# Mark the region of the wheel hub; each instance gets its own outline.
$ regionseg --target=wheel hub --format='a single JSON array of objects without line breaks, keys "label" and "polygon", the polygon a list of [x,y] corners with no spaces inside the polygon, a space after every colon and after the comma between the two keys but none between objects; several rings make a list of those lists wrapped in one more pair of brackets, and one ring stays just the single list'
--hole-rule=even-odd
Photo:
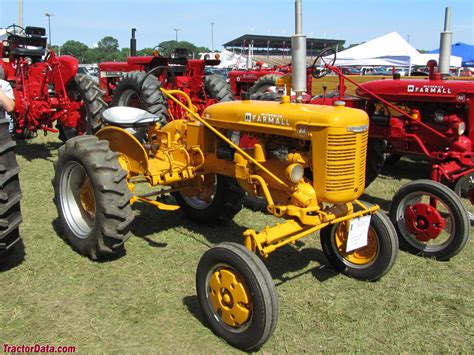
[{"label": "wheel hub", "polygon": [[92,218],[95,218],[96,211],[95,202],[95,198],[91,182],[89,178],[87,177],[82,185],[80,189],[80,201],[83,208]]},{"label": "wheel hub", "polygon": [[211,303],[215,313],[219,315],[222,320],[228,325],[233,327],[237,327],[241,326],[248,321],[251,315],[251,308],[250,295],[244,282],[238,273],[233,270],[226,268],[218,268],[211,276],[209,284],[209,295]]},{"label": "wheel hub", "polygon": [[429,204],[420,203],[413,205],[407,206],[405,210],[405,219],[406,227],[409,233],[414,234],[416,239],[423,242],[427,242],[431,239],[436,239],[441,233],[445,226],[445,222],[438,210]]},{"label": "wheel hub", "polygon": [[369,263],[375,259],[377,253],[378,247],[378,243],[375,234],[371,228],[369,228],[368,237],[366,246],[358,249],[346,252],[347,239],[348,233],[345,223],[340,223],[335,234],[335,239],[336,247],[341,257],[345,259],[351,263],[359,265],[364,265]]}]

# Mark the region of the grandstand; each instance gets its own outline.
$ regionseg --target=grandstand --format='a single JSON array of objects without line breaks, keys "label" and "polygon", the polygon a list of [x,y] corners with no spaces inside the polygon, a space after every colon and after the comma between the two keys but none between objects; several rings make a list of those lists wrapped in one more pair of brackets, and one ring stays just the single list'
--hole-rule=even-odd
[{"label": "grandstand", "polygon": [[[246,34],[223,44],[223,46],[227,51],[245,56],[248,54],[249,46],[252,48],[252,59],[255,61],[262,61],[270,66],[288,64],[291,60],[291,37],[256,35]],[[341,49],[346,41],[342,40],[326,39],[311,38],[307,38],[307,61],[308,65],[312,64],[313,59],[323,50],[331,47],[337,49]]]}]

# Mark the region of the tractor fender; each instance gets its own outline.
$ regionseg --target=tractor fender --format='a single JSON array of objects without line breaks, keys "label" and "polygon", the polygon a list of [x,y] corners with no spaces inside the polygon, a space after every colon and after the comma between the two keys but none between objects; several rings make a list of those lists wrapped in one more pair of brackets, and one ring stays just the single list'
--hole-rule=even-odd
[{"label": "tractor fender", "polygon": [[55,71],[52,72],[52,81],[55,85],[56,91],[60,92],[62,90],[61,77],[66,88],[70,82],[74,79],[77,73],[79,63],[77,59],[71,56],[67,55],[63,55],[63,56],[56,57],[60,64],[59,67],[59,72]]},{"label": "tractor fender", "polygon": [[145,174],[148,170],[148,156],[143,146],[134,136],[124,129],[113,126],[108,126],[98,131],[95,135],[101,140],[108,140],[110,149],[115,152],[121,154],[121,162],[125,161],[129,172],[133,175]]}]

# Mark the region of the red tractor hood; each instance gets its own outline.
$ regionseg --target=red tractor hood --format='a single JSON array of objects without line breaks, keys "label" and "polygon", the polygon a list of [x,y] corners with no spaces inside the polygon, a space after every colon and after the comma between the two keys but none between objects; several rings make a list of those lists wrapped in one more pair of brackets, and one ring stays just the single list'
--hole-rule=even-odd
[{"label": "red tractor hood", "polygon": [[[394,79],[390,80],[381,80],[366,82],[360,86],[380,96],[387,101],[422,101],[453,102],[451,103],[464,102],[468,98],[474,96],[474,81],[452,80],[433,80],[425,79],[407,80]],[[360,88],[356,90],[357,96],[368,98],[372,96]]]}]

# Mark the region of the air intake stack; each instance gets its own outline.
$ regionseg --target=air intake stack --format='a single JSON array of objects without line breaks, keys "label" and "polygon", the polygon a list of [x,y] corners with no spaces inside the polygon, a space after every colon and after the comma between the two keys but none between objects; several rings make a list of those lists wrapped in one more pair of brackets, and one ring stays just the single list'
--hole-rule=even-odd
[{"label": "air intake stack", "polygon": [[445,16],[444,31],[440,35],[440,42],[439,65],[439,70],[442,76],[449,74],[450,63],[451,53],[452,37],[452,33],[450,30],[451,14],[449,6],[445,10]]},{"label": "air intake stack", "polygon": [[137,29],[133,28],[131,30],[130,48],[130,56],[134,57],[134,55],[135,57],[137,52],[136,49],[136,41],[135,34],[136,30]]},{"label": "air intake stack", "polygon": [[292,61],[292,89],[296,94],[296,102],[302,102],[303,94],[306,90],[306,36],[302,32],[302,0],[295,0],[295,35],[291,37]]}]

